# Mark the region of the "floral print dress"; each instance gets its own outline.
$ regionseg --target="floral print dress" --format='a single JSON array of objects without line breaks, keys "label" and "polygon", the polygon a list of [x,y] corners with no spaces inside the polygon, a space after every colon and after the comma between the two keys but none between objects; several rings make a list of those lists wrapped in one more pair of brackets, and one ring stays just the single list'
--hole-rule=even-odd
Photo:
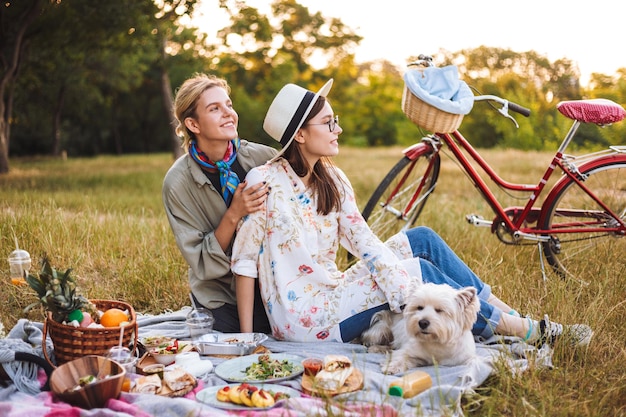
[{"label": "floral print dress", "polygon": [[[407,292],[413,283],[421,283],[420,261],[414,258],[405,233],[397,234],[384,245],[370,230],[359,211],[351,185],[341,169],[332,166],[342,197],[342,210],[324,215],[317,214],[317,202],[286,160],[280,159],[251,170],[246,178],[251,185],[265,180],[271,187],[265,209],[246,216],[240,225],[232,252],[232,271],[239,275],[260,279],[261,292],[274,337],[280,340],[299,341],[333,340],[341,341],[339,326],[340,322],[363,311],[388,303],[392,311],[400,311]],[[343,272],[336,265],[337,251],[340,244],[361,260]]]}]

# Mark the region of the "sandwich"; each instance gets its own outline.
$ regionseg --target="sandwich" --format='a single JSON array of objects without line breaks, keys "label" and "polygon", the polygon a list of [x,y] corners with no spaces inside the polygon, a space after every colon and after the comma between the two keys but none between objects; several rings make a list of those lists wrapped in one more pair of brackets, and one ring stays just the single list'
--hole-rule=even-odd
[{"label": "sandwich", "polygon": [[315,381],[318,387],[325,390],[338,391],[344,384],[353,371],[351,360],[347,357],[343,355],[338,355],[333,354],[325,356],[322,369],[315,376]]},{"label": "sandwich", "polygon": [[173,369],[163,373],[163,380],[170,390],[176,392],[196,385],[196,379],[190,374],[180,367],[177,367]]},{"label": "sandwich", "polygon": [[157,394],[161,391],[162,385],[161,380],[158,374],[150,374],[152,375],[145,376],[138,378],[131,392],[137,393],[148,394]]}]

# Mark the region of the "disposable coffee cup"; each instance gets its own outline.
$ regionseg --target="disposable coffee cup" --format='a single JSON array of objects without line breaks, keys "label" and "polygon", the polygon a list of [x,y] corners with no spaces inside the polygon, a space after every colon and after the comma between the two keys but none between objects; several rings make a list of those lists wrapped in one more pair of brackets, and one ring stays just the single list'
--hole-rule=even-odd
[{"label": "disposable coffee cup", "polygon": [[25,277],[28,273],[31,267],[31,259],[30,255],[27,251],[20,249],[15,249],[10,255],[8,259],[10,270],[10,274],[11,282],[16,285],[22,285],[26,284]]},{"label": "disposable coffee cup", "polygon": [[113,346],[109,351],[107,355],[108,358],[117,362],[129,373],[134,373],[137,359],[132,353],[129,348],[121,346]]}]

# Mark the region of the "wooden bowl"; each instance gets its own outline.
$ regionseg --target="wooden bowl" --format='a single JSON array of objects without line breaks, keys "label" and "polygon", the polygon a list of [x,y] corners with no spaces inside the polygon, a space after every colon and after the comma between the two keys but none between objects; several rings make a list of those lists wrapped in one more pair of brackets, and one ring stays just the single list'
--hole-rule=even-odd
[{"label": "wooden bowl", "polygon": [[[90,355],[67,362],[55,369],[50,378],[50,386],[52,391],[59,399],[72,405],[86,409],[103,408],[108,400],[112,398],[118,398],[121,392],[126,371],[120,364],[105,357]],[[96,377],[96,381],[81,387],[79,385],[79,380],[90,375]]]}]

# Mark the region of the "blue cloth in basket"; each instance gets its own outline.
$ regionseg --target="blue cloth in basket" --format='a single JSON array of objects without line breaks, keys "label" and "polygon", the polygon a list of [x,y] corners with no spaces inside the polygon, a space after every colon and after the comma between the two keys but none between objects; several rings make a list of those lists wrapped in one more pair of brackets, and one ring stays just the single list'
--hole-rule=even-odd
[{"label": "blue cloth in basket", "polygon": [[414,70],[407,71],[404,75],[404,80],[407,87],[417,98],[443,111],[454,114],[467,114],[471,111],[474,101],[474,96],[468,85],[463,81],[459,79],[457,67],[451,65],[443,67],[428,67],[424,69]]}]

